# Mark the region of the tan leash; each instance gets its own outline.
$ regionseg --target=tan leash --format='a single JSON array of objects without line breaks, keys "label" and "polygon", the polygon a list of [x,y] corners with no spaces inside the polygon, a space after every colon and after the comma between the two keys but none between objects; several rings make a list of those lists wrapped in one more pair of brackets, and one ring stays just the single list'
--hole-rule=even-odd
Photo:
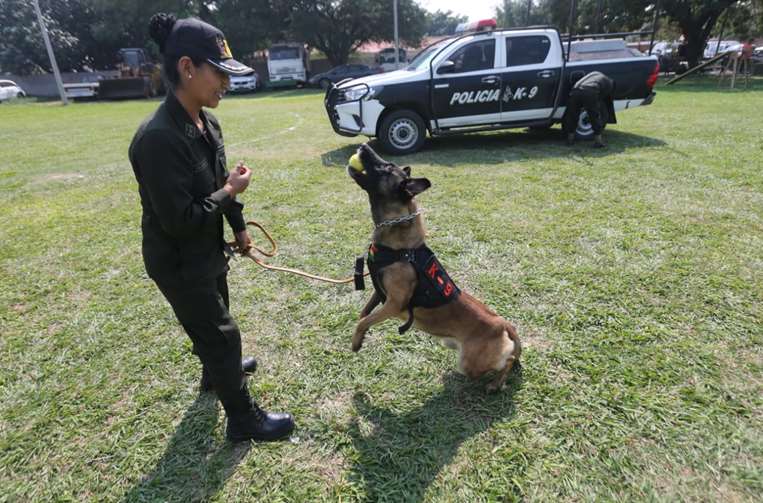
[{"label": "tan leash", "polygon": [[[253,245],[247,252],[242,255],[251,259],[258,265],[268,270],[285,272],[308,278],[333,284],[344,284],[356,281],[355,276],[344,279],[333,279],[311,274],[297,269],[270,265],[265,262],[254,253],[256,252],[266,257],[272,257],[276,255],[278,250],[277,243],[263,226],[255,221],[248,221],[245,225],[257,227],[271,244],[271,251],[265,251]],[[236,243],[234,242],[228,244],[235,249],[237,248]],[[367,276],[371,273],[364,273],[363,277]]]}]

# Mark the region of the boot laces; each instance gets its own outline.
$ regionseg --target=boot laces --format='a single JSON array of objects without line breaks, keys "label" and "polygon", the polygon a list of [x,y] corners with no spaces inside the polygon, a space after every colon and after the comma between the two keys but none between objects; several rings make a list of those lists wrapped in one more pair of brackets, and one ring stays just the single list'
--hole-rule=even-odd
[{"label": "boot laces", "polygon": [[257,421],[261,423],[264,422],[267,418],[266,412],[258,406],[258,404],[254,402],[252,402],[252,407],[251,411]]}]

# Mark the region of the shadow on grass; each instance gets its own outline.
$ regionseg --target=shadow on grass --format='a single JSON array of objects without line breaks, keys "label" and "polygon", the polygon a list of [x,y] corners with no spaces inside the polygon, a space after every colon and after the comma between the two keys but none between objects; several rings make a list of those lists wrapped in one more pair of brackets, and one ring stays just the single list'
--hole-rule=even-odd
[{"label": "shadow on grass", "polygon": [[[470,383],[462,376],[454,373],[444,376],[444,388],[421,407],[401,415],[376,406],[364,394],[356,394],[353,399],[357,415],[372,425],[370,434],[356,420],[349,429],[357,455],[350,476],[356,480],[358,485],[365,488],[365,501],[421,501],[429,487],[442,469],[450,464],[463,442],[487,430],[493,423],[510,418],[515,414],[514,395],[522,386],[522,369],[512,373],[505,390],[494,394],[485,393],[483,382]],[[513,489],[517,498],[521,496],[517,487]]]},{"label": "shadow on grass", "polygon": [[163,455],[151,471],[124,495],[123,502],[150,501],[176,501],[180,502],[209,500],[221,489],[250,448],[250,443],[232,444],[228,442],[219,443],[214,437],[213,432],[217,425],[219,413],[216,397],[212,394],[206,393],[199,395],[195,401],[188,409],[169,442]]},{"label": "shadow on grass", "polygon": [[[607,128],[603,135],[608,146],[604,149],[593,149],[591,141],[579,141],[572,147],[565,146],[565,136],[559,127],[543,130],[520,130],[502,131],[498,133],[476,133],[444,137],[428,138],[421,152],[405,156],[384,155],[391,160],[404,159],[405,164],[423,163],[446,166],[458,166],[464,164],[495,164],[517,161],[552,158],[567,158],[571,156],[604,157],[631,149],[651,147],[661,147],[667,145],[663,140]],[[322,154],[322,165],[329,167],[344,167],[349,157],[354,154],[358,146],[366,141],[365,137],[358,137],[357,145],[348,145]],[[374,148],[381,151],[378,141],[372,139],[369,144]]]}]

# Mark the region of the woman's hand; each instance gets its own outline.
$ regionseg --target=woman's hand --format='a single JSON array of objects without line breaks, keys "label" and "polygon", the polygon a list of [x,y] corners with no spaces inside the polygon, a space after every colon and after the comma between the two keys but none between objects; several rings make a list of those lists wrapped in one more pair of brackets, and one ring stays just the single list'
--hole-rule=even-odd
[{"label": "woman's hand", "polygon": [[252,246],[252,242],[247,230],[245,229],[235,234],[236,247],[236,251],[242,255],[246,255],[250,251]]},{"label": "woman's hand", "polygon": [[229,175],[224,188],[227,191],[233,196],[246,190],[250,182],[252,174],[252,171],[241,162],[236,167]]}]

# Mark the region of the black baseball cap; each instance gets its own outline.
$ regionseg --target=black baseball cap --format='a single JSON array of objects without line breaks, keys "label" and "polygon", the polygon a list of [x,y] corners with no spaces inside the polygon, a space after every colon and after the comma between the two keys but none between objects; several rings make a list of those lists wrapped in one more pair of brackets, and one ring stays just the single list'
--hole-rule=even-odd
[{"label": "black baseball cap", "polygon": [[253,72],[254,70],[234,59],[223,33],[214,26],[195,18],[178,19],[174,25],[165,45],[165,53],[181,56],[185,55],[202,59],[224,72],[231,75],[245,75]]}]

